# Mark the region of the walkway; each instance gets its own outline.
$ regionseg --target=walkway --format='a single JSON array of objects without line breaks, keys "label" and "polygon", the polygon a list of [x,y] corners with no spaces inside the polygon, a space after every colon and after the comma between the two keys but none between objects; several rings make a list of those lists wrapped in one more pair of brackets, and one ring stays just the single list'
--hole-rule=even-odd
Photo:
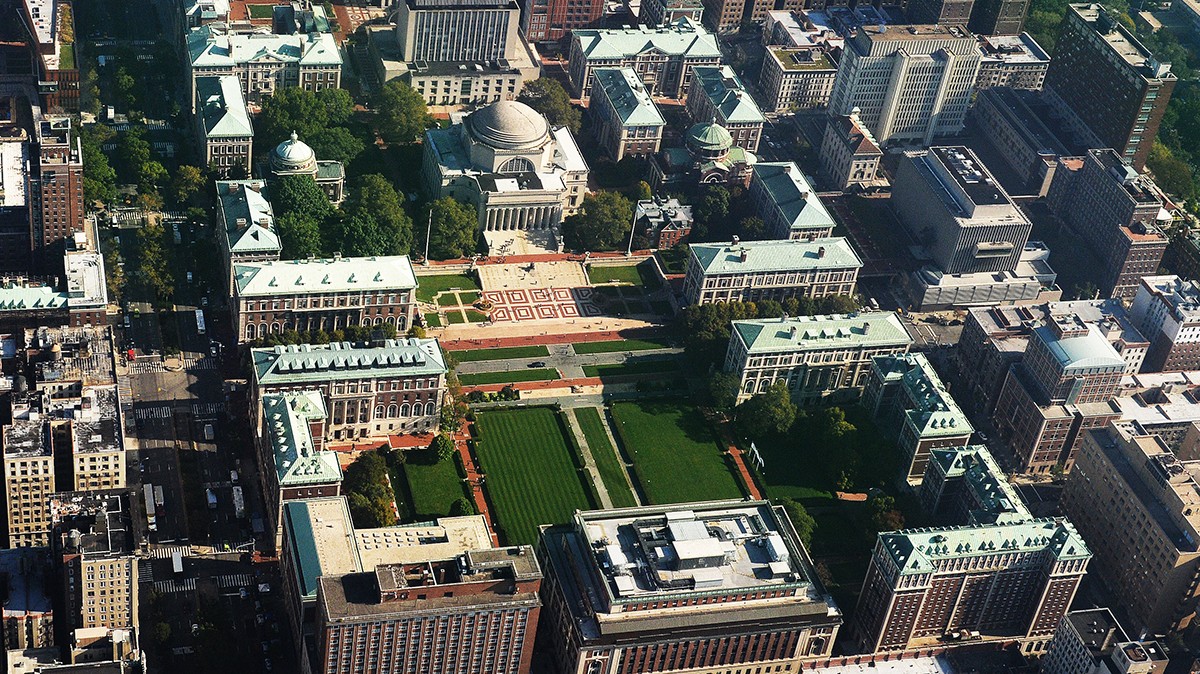
[{"label": "walkway", "polygon": [[487,348],[498,348],[530,345],[535,344],[545,345],[608,341],[650,337],[660,334],[661,327],[643,327],[628,329],[599,330],[564,334],[560,333],[504,337],[464,338],[443,340],[439,342],[443,349],[451,351]]},{"label": "walkway", "polygon": [[498,522],[491,512],[483,491],[484,480],[469,450],[466,439],[471,437],[471,432],[474,422],[465,419],[458,433],[452,435],[460,455],[466,476],[466,481],[470,485],[476,513],[483,515],[489,526],[494,546],[499,547],[500,543],[496,532],[498,528]]},{"label": "walkway", "polygon": [[729,430],[728,422],[723,423],[718,422],[722,439],[744,482],[751,498],[758,500],[765,499],[743,459],[743,453],[737,446]]},{"label": "walkway", "polygon": [[572,411],[568,410],[562,413],[580,449],[585,468],[589,473],[595,486],[601,507],[605,509],[611,509],[613,505],[606,486],[598,470],[588,442]]},{"label": "walkway", "polygon": [[641,498],[639,490],[635,485],[632,473],[633,464],[625,461],[621,454],[620,447],[612,430],[609,418],[605,408],[602,407],[598,409],[602,427],[607,435],[610,446],[615,455],[622,466],[622,472],[631,493],[635,501],[639,506],[644,505]]}]

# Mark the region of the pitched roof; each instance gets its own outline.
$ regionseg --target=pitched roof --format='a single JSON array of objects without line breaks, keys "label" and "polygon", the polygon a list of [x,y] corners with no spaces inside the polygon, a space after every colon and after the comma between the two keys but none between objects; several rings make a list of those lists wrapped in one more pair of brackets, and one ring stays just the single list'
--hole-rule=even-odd
[{"label": "pitched roof", "polygon": [[789,352],[863,346],[908,346],[912,340],[896,315],[890,312],[860,312],[849,314],[775,318],[732,321],[733,338],[741,339],[750,353],[765,352]]},{"label": "pitched roof", "polygon": [[298,393],[272,394],[263,396],[263,420],[270,445],[278,482],[281,487],[317,484],[329,484],[342,481],[342,472],[335,452],[317,449],[309,423],[327,418],[323,397],[317,390]]},{"label": "pitched roof", "polygon": [[241,84],[237,77],[231,74],[211,77],[197,77],[196,82],[196,107],[207,138],[252,137],[254,132],[242,93]]},{"label": "pitched roof", "polygon": [[839,115],[831,118],[830,123],[835,124],[835,129],[840,139],[850,150],[853,155],[867,154],[882,155],[882,151],[870,131],[862,124],[856,115]]},{"label": "pitched roof", "polygon": [[259,385],[290,385],[310,383],[316,385],[334,380],[362,378],[366,373],[378,377],[417,375],[440,375],[447,371],[444,356],[436,339],[409,339],[388,340],[381,346],[366,346],[347,343],[335,343],[324,345],[294,345],[252,349],[251,354],[255,378]]},{"label": "pitched roof", "polygon": [[777,240],[740,242],[736,244],[696,243],[689,247],[704,274],[718,274],[801,271],[813,269],[831,269],[860,268],[863,264],[845,238],[837,237],[812,240]]},{"label": "pitched roof", "polygon": [[319,292],[326,293],[356,291],[383,291],[415,289],[418,284],[408,256],[369,257],[253,262],[234,265],[233,274],[238,294],[243,297],[258,296],[275,296]]},{"label": "pitched roof", "polygon": [[596,79],[596,85],[608,99],[625,126],[665,126],[665,121],[647,92],[644,85],[635,72],[629,68],[598,68],[592,72]]},{"label": "pitched roof", "polygon": [[939,559],[951,559],[976,556],[1000,556],[1018,552],[1033,552],[1046,550],[1059,559],[1089,559],[1092,555],[1084,540],[1065,518],[1031,520],[1013,524],[912,529],[878,534],[882,547],[903,574],[932,573],[935,569],[934,562]]},{"label": "pitched roof", "polygon": [[697,66],[693,68],[693,86],[689,91],[701,93],[710,100],[720,117],[719,121],[725,124],[744,124],[763,123],[765,119],[761,111],[736,74],[729,65],[720,66]]},{"label": "pitched roof", "polygon": [[715,36],[706,30],[698,23],[687,17],[683,17],[663,27],[646,27],[610,29],[581,29],[572,31],[575,38],[579,40],[583,54],[588,60],[617,59],[653,50],[673,56],[711,57],[720,58],[721,54]]},{"label": "pitched roof", "polygon": [[331,33],[319,33],[288,35],[264,34],[226,34],[209,26],[203,26],[188,32],[187,41],[190,61],[194,67],[232,67],[237,64],[253,61],[278,61],[297,62],[303,65],[342,65],[342,56]]},{"label": "pitched roof", "polygon": [[835,227],[835,222],[795,162],[759,162],[755,167],[752,180],[761,183],[782,220],[788,224],[791,230],[830,228]]},{"label": "pitched roof", "polygon": [[275,226],[272,206],[265,193],[265,183],[260,180],[216,181],[216,189],[225,224],[224,241],[227,252],[243,254],[260,253],[277,253],[282,249]]}]

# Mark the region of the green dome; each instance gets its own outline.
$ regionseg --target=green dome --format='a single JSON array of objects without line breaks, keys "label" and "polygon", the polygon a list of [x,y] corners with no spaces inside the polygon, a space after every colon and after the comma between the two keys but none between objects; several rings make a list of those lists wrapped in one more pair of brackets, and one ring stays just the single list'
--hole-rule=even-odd
[{"label": "green dome", "polygon": [[733,139],[728,130],[716,123],[698,123],[689,128],[687,135],[687,142],[689,146],[695,149],[708,152],[715,152],[728,150],[733,144]]}]

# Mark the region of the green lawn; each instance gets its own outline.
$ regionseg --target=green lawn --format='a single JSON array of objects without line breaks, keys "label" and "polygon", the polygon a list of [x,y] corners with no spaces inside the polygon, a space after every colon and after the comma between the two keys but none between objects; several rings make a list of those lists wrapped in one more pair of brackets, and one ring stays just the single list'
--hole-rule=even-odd
[{"label": "green lawn", "polygon": [[624,340],[589,342],[571,344],[573,348],[578,355],[589,354],[661,349],[669,347],[665,341],[630,339]]},{"label": "green lawn", "polygon": [[625,476],[625,469],[605,430],[597,408],[587,407],[574,410],[575,417],[584,435],[605,487],[612,501],[614,507],[632,507],[637,505]]},{"label": "green lawn", "polygon": [[479,300],[481,296],[481,293],[477,291],[461,291],[457,294],[465,307],[473,304]]},{"label": "green lawn", "polygon": [[658,360],[629,363],[590,365],[583,366],[584,375],[588,377],[596,377],[649,374],[676,372],[679,368],[679,362],[673,359]]},{"label": "green lawn", "polygon": [[457,324],[462,324],[466,322],[466,320],[460,310],[451,310],[446,313],[448,323],[452,325]]},{"label": "green lawn", "polygon": [[424,316],[427,325],[432,328],[442,327],[442,323],[439,315],[435,312],[431,312],[424,314]]},{"label": "green lawn", "polygon": [[548,348],[541,345],[526,346],[458,351],[451,351],[454,358],[460,363],[469,362],[508,359],[531,358],[549,356]]},{"label": "green lawn", "polygon": [[548,408],[484,411],[477,414],[478,439],[476,443],[476,453],[486,477],[486,487],[499,519],[504,541],[509,544],[537,544],[539,525],[570,522],[576,509],[594,508],[587,495],[563,434],[561,424],[555,412]]},{"label": "green lawn", "polygon": [[684,246],[676,246],[671,248],[658,250],[656,255],[666,273],[675,274],[681,274],[685,273],[688,254]]},{"label": "green lawn", "polygon": [[474,323],[488,321],[488,315],[475,309],[464,309],[468,321]]},{"label": "green lawn", "polygon": [[590,266],[588,271],[590,283],[597,284],[616,282],[634,285],[640,285],[642,281],[636,266],[630,265],[628,266]]},{"label": "green lawn", "polygon": [[417,276],[418,285],[417,296],[418,300],[428,302],[434,301],[434,297],[440,292],[453,289],[472,290],[479,290],[479,286],[475,279],[465,275],[436,275],[432,276]]},{"label": "green lawn", "polygon": [[558,372],[555,368],[540,368],[534,369],[515,370],[510,372],[490,372],[459,375],[460,385],[467,386],[490,384],[513,383],[535,381],[549,381],[561,379]]},{"label": "green lawn", "polygon": [[62,43],[60,51],[60,62],[59,67],[63,70],[68,70],[75,69],[76,67],[73,43]]},{"label": "green lawn", "polygon": [[743,497],[742,490],[726,465],[723,453],[708,422],[692,404],[674,401],[615,402],[611,408],[617,433],[633,463],[642,491],[652,504],[661,504]]},{"label": "green lawn", "polygon": [[403,470],[412,502],[413,515],[416,521],[426,521],[450,514],[452,504],[458,499],[466,496],[462,482],[453,460],[437,461],[437,455],[426,449],[409,452]]},{"label": "green lawn", "polygon": [[439,306],[448,307],[460,306],[461,303],[457,294],[453,293],[443,293],[437,297],[436,301]]},{"label": "green lawn", "polygon": [[249,4],[251,5],[247,5],[247,10],[251,19],[268,19],[273,18],[273,5]]}]

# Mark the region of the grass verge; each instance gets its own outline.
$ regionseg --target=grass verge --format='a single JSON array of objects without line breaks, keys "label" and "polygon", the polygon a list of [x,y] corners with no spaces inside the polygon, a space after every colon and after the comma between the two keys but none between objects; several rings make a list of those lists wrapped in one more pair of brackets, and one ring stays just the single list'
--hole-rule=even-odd
[{"label": "grass verge", "polygon": [[468,362],[541,357],[550,355],[546,346],[539,345],[509,347],[490,349],[482,349],[450,352],[459,363]]},{"label": "grass verge", "polygon": [[608,353],[628,351],[650,350],[668,348],[668,344],[661,340],[648,340],[631,339],[627,340],[604,341],[576,343],[571,345],[576,353],[581,355],[585,354]]},{"label": "grass verge", "polygon": [[632,507],[637,505],[626,478],[625,469],[604,429],[598,408],[587,407],[574,410],[575,417],[584,435],[603,482],[614,507]]},{"label": "grass verge", "polygon": [[479,290],[479,286],[475,279],[465,275],[451,274],[453,275],[417,276],[418,285],[417,294],[418,301],[433,302],[435,297],[439,292],[453,289],[470,290]]},{"label": "grass verge", "polygon": [[630,376],[644,374],[653,374],[674,372],[679,369],[679,362],[673,359],[636,362],[632,363],[624,363],[593,365],[583,366],[584,376],[591,377]]}]

